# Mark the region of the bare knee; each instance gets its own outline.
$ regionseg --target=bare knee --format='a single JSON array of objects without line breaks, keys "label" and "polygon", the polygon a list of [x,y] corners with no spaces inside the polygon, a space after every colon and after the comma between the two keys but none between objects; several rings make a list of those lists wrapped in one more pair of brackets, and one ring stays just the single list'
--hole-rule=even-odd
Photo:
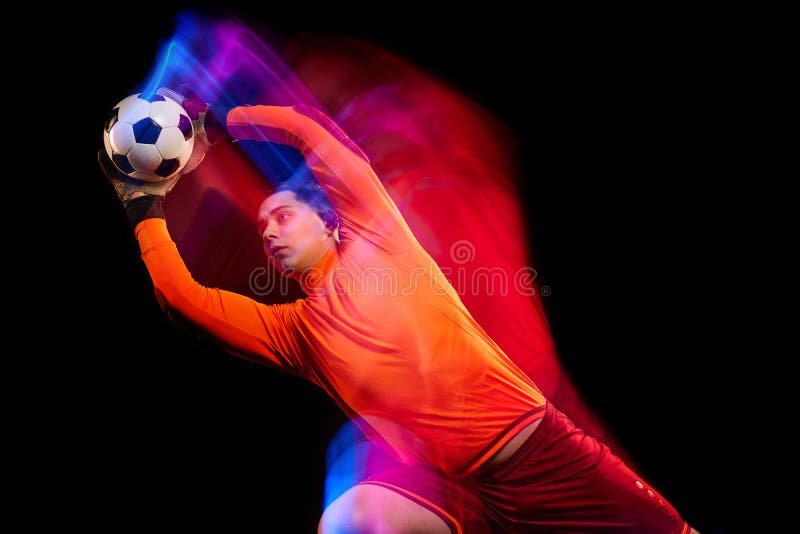
[{"label": "bare knee", "polygon": [[429,510],[392,491],[377,485],[366,484],[353,487],[333,502],[324,512],[318,526],[318,534],[414,534],[418,533],[435,534],[450,534],[450,529],[441,518]]},{"label": "bare knee", "polygon": [[318,528],[318,534],[369,534],[375,532],[384,532],[379,526],[382,518],[376,507],[369,505],[366,499],[367,495],[362,495],[363,492],[350,490],[354,493],[347,492],[328,506],[321,517]]}]

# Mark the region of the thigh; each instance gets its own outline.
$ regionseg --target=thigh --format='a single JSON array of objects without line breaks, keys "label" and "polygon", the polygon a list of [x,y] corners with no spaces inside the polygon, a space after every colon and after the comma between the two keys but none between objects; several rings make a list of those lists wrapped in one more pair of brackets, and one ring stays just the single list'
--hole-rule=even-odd
[{"label": "thigh", "polygon": [[527,441],[512,457],[493,472],[482,475],[480,494],[488,510],[509,532],[590,533],[650,533],[677,534],[688,533],[688,527],[676,511],[659,492],[628,467],[605,446],[576,428],[569,419],[550,405],[542,422]]}]

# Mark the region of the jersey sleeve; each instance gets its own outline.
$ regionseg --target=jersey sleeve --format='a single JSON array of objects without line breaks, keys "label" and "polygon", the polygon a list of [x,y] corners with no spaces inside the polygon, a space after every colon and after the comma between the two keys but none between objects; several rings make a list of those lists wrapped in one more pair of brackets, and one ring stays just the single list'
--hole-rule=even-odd
[{"label": "jersey sleeve", "polygon": [[193,279],[170,236],[164,219],[152,218],[143,221],[136,226],[135,233],[140,245],[143,260],[150,274],[159,303],[170,316],[177,316],[210,335],[231,353],[257,362],[279,367],[284,370],[305,376],[304,364],[295,341],[300,301],[290,304],[266,305],[236,293],[203,286]]},{"label": "jersey sleeve", "polygon": [[240,140],[258,140],[284,144],[297,148],[303,155],[307,164],[326,193],[344,226],[349,227],[360,237],[390,250],[417,242],[395,203],[375,173],[366,155],[332,120],[315,108],[307,106],[259,106],[234,107],[227,116],[227,129],[233,137]]}]

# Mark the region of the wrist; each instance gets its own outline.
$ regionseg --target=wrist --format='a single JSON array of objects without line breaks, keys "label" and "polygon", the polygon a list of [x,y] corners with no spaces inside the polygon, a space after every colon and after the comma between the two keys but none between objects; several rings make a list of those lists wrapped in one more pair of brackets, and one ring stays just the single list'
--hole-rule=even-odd
[{"label": "wrist", "polygon": [[151,218],[165,218],[162,205],[163,197],[156,195],[152,195],[139,192],[138,196],[131,195],[130,199],[124,202],[126,213],[132,228],[135,228],[141,221]]}]

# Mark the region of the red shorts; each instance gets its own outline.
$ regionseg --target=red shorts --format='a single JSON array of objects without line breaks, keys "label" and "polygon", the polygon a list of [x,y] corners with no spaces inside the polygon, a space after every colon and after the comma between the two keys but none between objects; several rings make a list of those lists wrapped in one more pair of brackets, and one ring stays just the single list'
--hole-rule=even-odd
[{"label": "red shorts", "polygon": [[373,475],[360,483],[378,485],[388,488],[433,511],[449,525],[453,533],[515,532],[580,533],[655,533],[686,534],[691,529],[665,498],[630,469],[605,446],[576,428],[568,418],[549,404],[543,420],[527,441],[504,463],[490,471],[462,479],[452,479],[435,470],[422,466],[405,466],[389,469]]}]

